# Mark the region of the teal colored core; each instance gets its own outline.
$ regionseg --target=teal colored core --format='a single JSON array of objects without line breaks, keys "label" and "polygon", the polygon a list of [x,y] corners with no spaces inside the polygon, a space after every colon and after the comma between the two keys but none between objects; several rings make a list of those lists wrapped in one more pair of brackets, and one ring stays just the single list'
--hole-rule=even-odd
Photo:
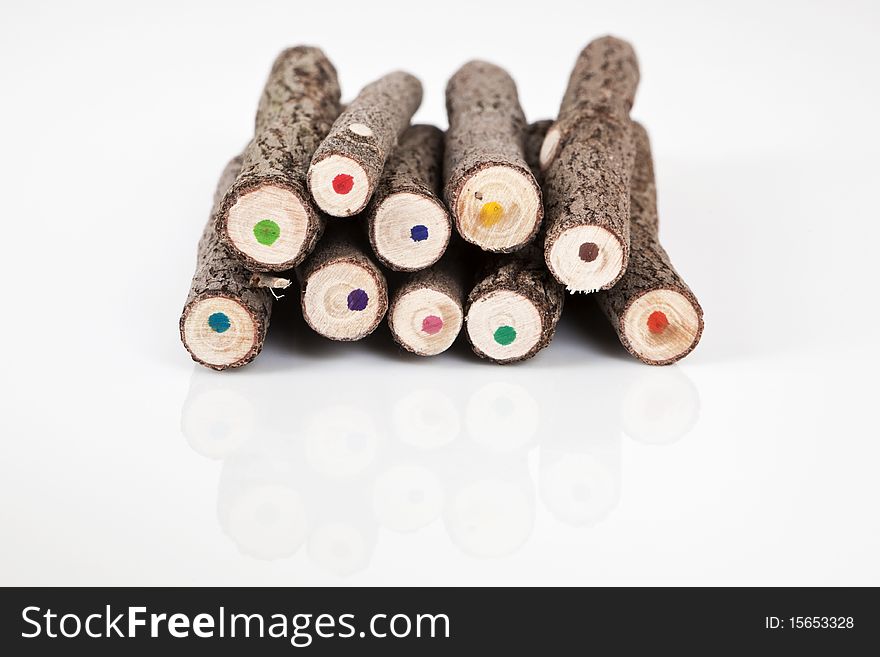
[{"label": "teal colored core", "polygon": [[494,333],[493,337],[497,343],[503,346],[506,346],[514,342],[516,338],[516,331],[513,327],[506,325],[497,328]]},{"label": "teal colored core", "polygon": [[255,238],[259,243],[267,246],[271,246],[276,241],[280,235],[280,228],[277,223],[269,219],[265,219],[255,224],[253,230]]},{"label": "teal colored core", "polygon": [[217,312],[210,315],[208,319],[208,323],[211,329],[218,333],[222,333],[229,329],[231,325],[229,317],[224,312]]}]

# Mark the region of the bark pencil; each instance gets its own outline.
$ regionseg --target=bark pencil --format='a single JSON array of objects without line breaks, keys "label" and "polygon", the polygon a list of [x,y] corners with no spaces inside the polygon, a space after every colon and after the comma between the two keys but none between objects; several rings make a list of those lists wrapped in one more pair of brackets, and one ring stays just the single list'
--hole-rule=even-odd
[{"label": "bark pencil", "polygon": [[296,270],[301,284],[301,302],[304,319],[313,330],[330,339],[346,341],[358,340],[372,333],[384,317],[388,306],[387,282],[384,275],[368,254],[363,234],[353,220],[333,221],[312,255]]},{"label": "bark pencil", "polygon": [[540,227],[543,214],[540,188],[525,159],[523,142],[526,123],[513,79],[501,68],[487,62],[473,61],[460,68],[449,81],[446,91],[449,125],[444,162],[445,197],[459,233],[463,238],[487,251],[508,253],[517,250],[532,240]]},{"label": "bark pencil", "polygon": [[243,153],[241,172],[224,197],[219,213],[219,231],[224,242],[249,269],[256,271],[284,271],[300,263],[314,247],[323,229],[323,220],[307,192],[306,175],[312,154],[338,115],[340,91],[334,67],[320,49],[301,46],[284,50],[275,61],[264,89],[256,116],[255,135]]},{"label": "bark pencil", "polygon": [[414,271],[428,267],[438,261],[446,250],[452,230],[451,218],[440,197],[444,133],[436,127],[428,125],[412,125],[402,134],[399,144],[388,160],[367,213],[369,237],[374,253],[385,266],[396,271]]},{"label": "bark pencil", "polygon": [[366,86],[339,116],[312,158],[308,173],[309,188],[318,206],[329,215],[336,217],[348,217],[361,212],[372,197],[386,161],[421,102],[423,88],[416,77],[398,70]]},{"label": "bark pencil", "polygon": [[639,78],[636,56],[630,45],[612,37],[604,37],[589,44],[581,53],[574,68],[555,123],[547,133],[541,152],[546,210],[545,260],[552,274],[571,291],[590,292],[611,287],[619,280],[626,268],[629,254],[629,226],[630,178],[635,154],[629,115]]},{"label": "bark pencil", "polygon": [[239,174],[243,159],[239,156],[227,165],[218,184],[213,209],[198,246],[197,266],[179,324],[181,339],[195,361],[216,370],[222,370],[247,364],[259,354],[267,331],[272,305],[270,290],[252,285],[252,275],[230,252],[220,240],[216,224],[216,213],[224,194]]},{"label": "bark pencil", "polygon": [[659,242],[655,179],[649,139],[646,131],[640,124],[633,122],[636,150],[636,162],[632,180],[631,225],[631,255],[628,270],[613,288],[596,296],[599,305],[611,322],[625,348],[643,362],[653,365],[664,365],[676,362],[691,352],[699,342],[703,329],[703,312],[694,294],[674,268],[668,254]]}]

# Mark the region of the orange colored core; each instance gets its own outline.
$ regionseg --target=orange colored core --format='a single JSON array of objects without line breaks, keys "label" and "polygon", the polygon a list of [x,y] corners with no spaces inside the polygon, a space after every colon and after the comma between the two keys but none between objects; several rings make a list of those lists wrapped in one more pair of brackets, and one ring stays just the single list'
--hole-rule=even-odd
[{"label": "orange colored core", "polygon": [[668,327],[669,323],[667,316],[662,311],[654,311],[648,318],[647,325],[650,332],[654,334],[660,334]]}]

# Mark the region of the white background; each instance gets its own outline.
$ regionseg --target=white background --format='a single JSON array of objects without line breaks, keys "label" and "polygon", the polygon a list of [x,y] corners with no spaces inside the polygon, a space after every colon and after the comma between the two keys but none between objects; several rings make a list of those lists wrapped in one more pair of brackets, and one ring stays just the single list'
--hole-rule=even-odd
[{"label": "white background", "polygon": [[[880,584],[877,265],[878,221],[878,9],[871,2],[534,2],[363,3],[331,2],[4,3],[0,15],[0,185],[2,189],[2,441],[0,445],[0,584],[409,584]],[[311,336],[296,317],[295,296],[281,303],[263,355],[242,371],[219,374],[196,368],[178,342],[177,323],[192,272],[195,248],[221,167],[248,141],[260,90],[276,52],[297,42],[321,45],[338,68],[345,98],[389,69],[406,68],[424,80],[425,99],[416,119],[445,126],[443,91],[448,76],[468,58],[488,58],[512,71],[529,119],[554,116],[577,51],[604,32],[628,38],[641,56],[642,81],[634,113],[653,135],[663,241],[706,309],[706,331],[698,350],[676,367],[650,369],[627,356],[587,300],[569,304],[552,347],[528,363],[504,368],[478,362],[463,345],[433,360],[400,355],[383,330],[362,343],[344,346]]]}]

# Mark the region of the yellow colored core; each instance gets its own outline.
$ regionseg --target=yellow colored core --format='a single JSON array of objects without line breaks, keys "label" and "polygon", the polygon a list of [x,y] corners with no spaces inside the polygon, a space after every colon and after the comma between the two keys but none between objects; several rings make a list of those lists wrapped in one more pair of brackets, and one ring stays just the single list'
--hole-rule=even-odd
[{"label": "yellow colored core", "polygon": [[504,211],[503,207],[500,203],[492,201],[484,204],[480,209],[479,218],[482,224],[487,227],[492,227],[502,218]]}]

